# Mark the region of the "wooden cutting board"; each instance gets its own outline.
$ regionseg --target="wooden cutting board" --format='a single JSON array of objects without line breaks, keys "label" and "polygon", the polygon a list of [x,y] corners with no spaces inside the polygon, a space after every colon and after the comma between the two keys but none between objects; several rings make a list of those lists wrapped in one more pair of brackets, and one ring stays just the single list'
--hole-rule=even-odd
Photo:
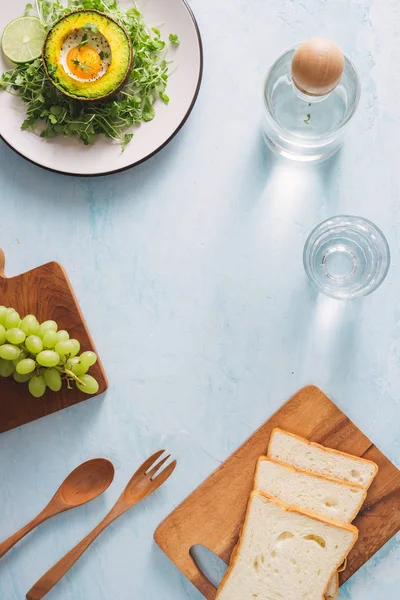
[{"label": "wooden cutting board", "polygon": [[[57,321],[60,329],[67,329],[71,336],[80,342],[82,350],[91,350],[97,353],[70,283],[64,270],[58,263],[52,262],[15,277],[9,279],[4,276],[5,256],[0,249],[0,305],[16,308],[21,317],[31,313],[36,315],[39,321],[51,319]],[[51,392],[49,388],[41,399],[34,398],[30,395],[26,384],[18,384],[11,378],[0,378],[0,433],[4,432],[93,397],[81,392],[76,388],[69,390],[65,387],[58,393]],[[100,360],[89,370],[99,383],[99,394],[103,393],[108,387],[107,379]]]},{"label": "wooden cutting board", "polygon": [[310,386],[299,391],[285,404],[180,505],[164,521],[155,532],[155,541],[183,573],[208,600],[215,599],[216,590],[197,568],[189,553],[192,546],[199,544],[216,553],[223,560],[228,563],[233,549],[237,542],[244,517],[248,498],[253,486],[253,478],[258,457],[266,452],[272,428],[278,427],[329,447],[374,461],[379,465],[379,472],[368,492],[366,501],[354,523],[359,530],[359,538],[348,558],[347,568],[341,575],[341,584],[348,579],[400,529],[400,472],[323,392],[316,387]]}]

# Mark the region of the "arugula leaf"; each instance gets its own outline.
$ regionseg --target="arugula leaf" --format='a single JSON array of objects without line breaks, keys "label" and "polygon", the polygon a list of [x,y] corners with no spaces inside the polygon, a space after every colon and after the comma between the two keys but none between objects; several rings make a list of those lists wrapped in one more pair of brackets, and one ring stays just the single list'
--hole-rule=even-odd
[{"label": "arugula leaf", "polygon": [[172,34],[172,32],[169,36],[169,40],[171,44],[178,46],[180,43],[180,42],[179,38],[177,34]]}]

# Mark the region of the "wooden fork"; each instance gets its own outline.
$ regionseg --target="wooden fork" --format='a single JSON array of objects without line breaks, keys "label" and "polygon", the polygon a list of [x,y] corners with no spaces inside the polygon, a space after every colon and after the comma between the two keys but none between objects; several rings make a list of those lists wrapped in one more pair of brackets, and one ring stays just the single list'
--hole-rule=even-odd
[{"label": "wooden fork", "polygon": [[71,550],[45,574],[37,582],[29,591],[26,596],[27,600],[40,600],[47,594],[75,563],[79,558],[106,527],[131,508],[147,497],[162,485],[171,475],[177,464],[175,460],[166,467],[158,476],[154,477],[157,472],[170,456],[170,454],[153,466],[156,461],[165,452],[162,450],[157,452],[147,459],[135,473],[114,506],[99,525]]}]

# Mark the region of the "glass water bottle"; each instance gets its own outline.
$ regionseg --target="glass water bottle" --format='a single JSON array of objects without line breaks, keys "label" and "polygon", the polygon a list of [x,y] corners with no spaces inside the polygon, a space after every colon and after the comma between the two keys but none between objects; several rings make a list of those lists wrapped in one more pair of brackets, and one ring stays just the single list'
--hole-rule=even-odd
[{"label": "glass water bottle", "polygon": [[264,91],[264,107],[263,130],[265,140],[271,148],[280,154],[298,161],[308,162],[322,160],[332,155],[341,145],[344,131],[358,105],[360,94],[360,81],[354,65],[335,43],[323,38],[315,38],[287,51],[276,60],[267,75]]}]

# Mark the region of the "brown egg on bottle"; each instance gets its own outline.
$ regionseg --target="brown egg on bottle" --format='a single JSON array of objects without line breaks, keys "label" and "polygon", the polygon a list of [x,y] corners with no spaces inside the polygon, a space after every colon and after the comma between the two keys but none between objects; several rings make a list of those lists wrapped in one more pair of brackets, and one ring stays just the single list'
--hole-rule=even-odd
[{"label": "brown egg on bottle", "polygon": [[326,38],[313,38],[300,45],[294,53],[292,61],[292,74],[293,82],[300,91],[311,96],[323,96],[333,91],[340,81],[344,68],[344,56],[342,50],[333,42]]}]

